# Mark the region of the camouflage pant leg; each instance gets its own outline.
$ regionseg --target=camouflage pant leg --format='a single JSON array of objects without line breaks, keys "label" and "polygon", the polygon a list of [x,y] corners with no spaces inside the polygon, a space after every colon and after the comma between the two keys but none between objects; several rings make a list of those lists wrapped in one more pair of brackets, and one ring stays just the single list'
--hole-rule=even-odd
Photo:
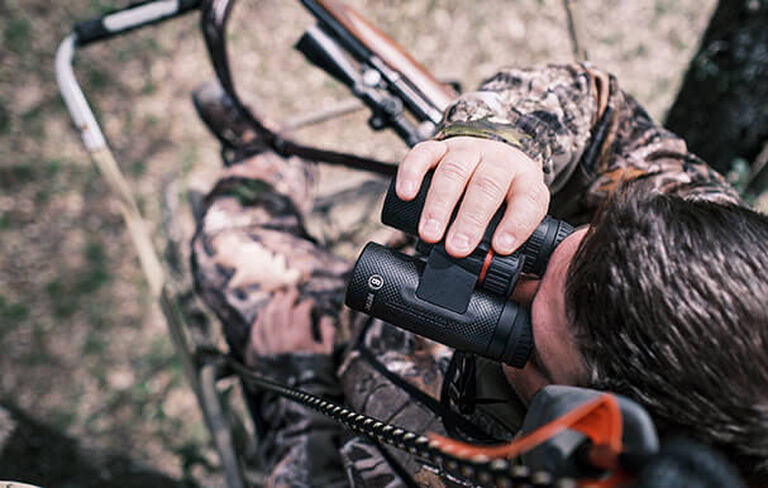
[{"label": "camouflage pant leg", "polygon": [[344,275],[349,269],[349,264],[318,246],[304,229],[303,217],[311,208],[314,165],[298,158],[283,158],[271,153],[263,153],[230,169],[207,196],[192,244],[192,265],[197,292],[222,321],[231,350],[238,357],[251,364],[255,357],[255,345],[250,336],[251,328],[277,291],[295,291],[297,296],[294,307],[307,309],[307,301],[311,301],[310,314],[314,327],[324,316],[336,320],[343,303]]}]

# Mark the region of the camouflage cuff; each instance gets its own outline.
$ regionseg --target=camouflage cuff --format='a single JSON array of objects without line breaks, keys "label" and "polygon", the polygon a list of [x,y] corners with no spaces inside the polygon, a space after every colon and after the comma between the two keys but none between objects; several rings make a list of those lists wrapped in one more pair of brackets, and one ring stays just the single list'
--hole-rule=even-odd
[{"label": "camouflage cuff", "polygon": [[448,125],[441,127],[435,137],[438,140],[444,140],[453,137],[465,136],[481,138],[493,140],[505,143],[521,150],[526,146],[530,136],[513,125],[500,123],[492,122],[486,118],[472,120],[452,122]]},{"label": "camouflage cuff", "polygon": [[443,140],[453,137],[464,136],[482,138],[502,142],[518,149],[534,161],[538,162],[546,176],[552,171],[551,162],[546,153],[546,143],[537,140],[517,125],[496,122],[492,122],[487,118],[453,122],[441,128],[435,136],[435,140]]}]

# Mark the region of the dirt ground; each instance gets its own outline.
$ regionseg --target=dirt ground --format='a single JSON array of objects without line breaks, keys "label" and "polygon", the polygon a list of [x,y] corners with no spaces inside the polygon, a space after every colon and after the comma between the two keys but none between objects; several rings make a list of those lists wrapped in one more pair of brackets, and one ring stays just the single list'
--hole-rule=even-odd
[{"label": "dirt ground", "polygon": [[[222,486],[207,434],[168,337],[161,313],[151,301],[116,205],[89,160],[67,116],[55,84],[53,61],[56,46],[76,22],[125,3],[102,0],[45,1],[41,0],[0,0],[0,278],[0,404],[10,405],[61,434],[85,452],[119,457],[132,466],[191,485]],[[217,145],[196,117],[188,95],[200,83],[213,78],[199,31],[196,13],[181,19],[85,49],[77,55],[76,71],[150,223],[159,249],[164,247],[161,199],[170,190],[183,202],[174,215],[188,241],[193,228],[187,193],[211,188],[220,169]],[[348,0],[442,79],[460,81],[467,90],[501,66],[572,60],[561,0],[390,0],[386,2]],[[673,100],[682,75],[714,7],[715,0],[577,0],[584,26],[584,42],[593,63],[618,75],[624,88],[635,95],[659,121]],[[330,77],[309,65],[291,47],[312,21],[297,2],[263,0],[240,3],[230,29],[237,82],[253,107],[272,120],[287,120],[349,97]],[[404,153],[404,145],[392,134],[374,134],[365,127],[366,114],[360,112],[295,134],[300,139],[327,147],[343,148],[394,161]],[[320,193],[328,195],[360,184],[366,177],[334,169],[325,171]],[[315,224],[328,241],[338,237],[350,219],[340,211],[336,221]],[[37,465],[22,480],[36,482],[44,480]],[[357,243],[339,245],[339,252],[354,256]],[[45,466],[56,470],[56,455]],[[101,464],[102,473],[110,474],[109,464]],[[0,478],[11,468],[0,466]]]}]

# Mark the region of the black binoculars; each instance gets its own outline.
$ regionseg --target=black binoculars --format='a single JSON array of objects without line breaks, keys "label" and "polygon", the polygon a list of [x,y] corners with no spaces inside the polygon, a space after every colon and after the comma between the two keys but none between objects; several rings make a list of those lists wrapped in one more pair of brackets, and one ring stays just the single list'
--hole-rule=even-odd
[{"label": "black binoculars", "polygon": [[[508,299],[522,273],[542,276],[553,251],[574,229],[567,223],[547,216],[523,245],[512,254],[504,256],[494,254],[491,248],[491,238],[505,210],[503,205],[492,219],[481,242],[471,254],[464,258],[454,258],[447,253],[443,241],[431,245],[419,240],[416,246],[417,255],[411,256],[372,242],[367,244],[355,264],[346,293],[346,304],[352,309],[364,312],[402,328],[462,351],[476,354],[520,368],[525,365],[533,348],[530,311]],[[425,177],[418,194],[412,201],[403,201],[396,196],[394,178],[386,195],[381,216],[382,223],[418,237],[418,225],[432,176],[431,171]]]}]

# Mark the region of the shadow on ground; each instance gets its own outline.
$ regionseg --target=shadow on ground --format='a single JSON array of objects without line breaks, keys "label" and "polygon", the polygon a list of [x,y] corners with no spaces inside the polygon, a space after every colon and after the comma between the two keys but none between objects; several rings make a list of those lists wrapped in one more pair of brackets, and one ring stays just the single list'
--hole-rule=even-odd
[{"label": "shadow on ground", "polygon": [[104,456],[83,451],[75,440],[30,418],[15,407],[3,404],[0,408],[0,480],[24,482],[48,488],[87,488],[91,487],[110,488],[137,488],[141,487],[174,488],[185,485],[165,475],[138,467],[128,457],[112,454]]}]

